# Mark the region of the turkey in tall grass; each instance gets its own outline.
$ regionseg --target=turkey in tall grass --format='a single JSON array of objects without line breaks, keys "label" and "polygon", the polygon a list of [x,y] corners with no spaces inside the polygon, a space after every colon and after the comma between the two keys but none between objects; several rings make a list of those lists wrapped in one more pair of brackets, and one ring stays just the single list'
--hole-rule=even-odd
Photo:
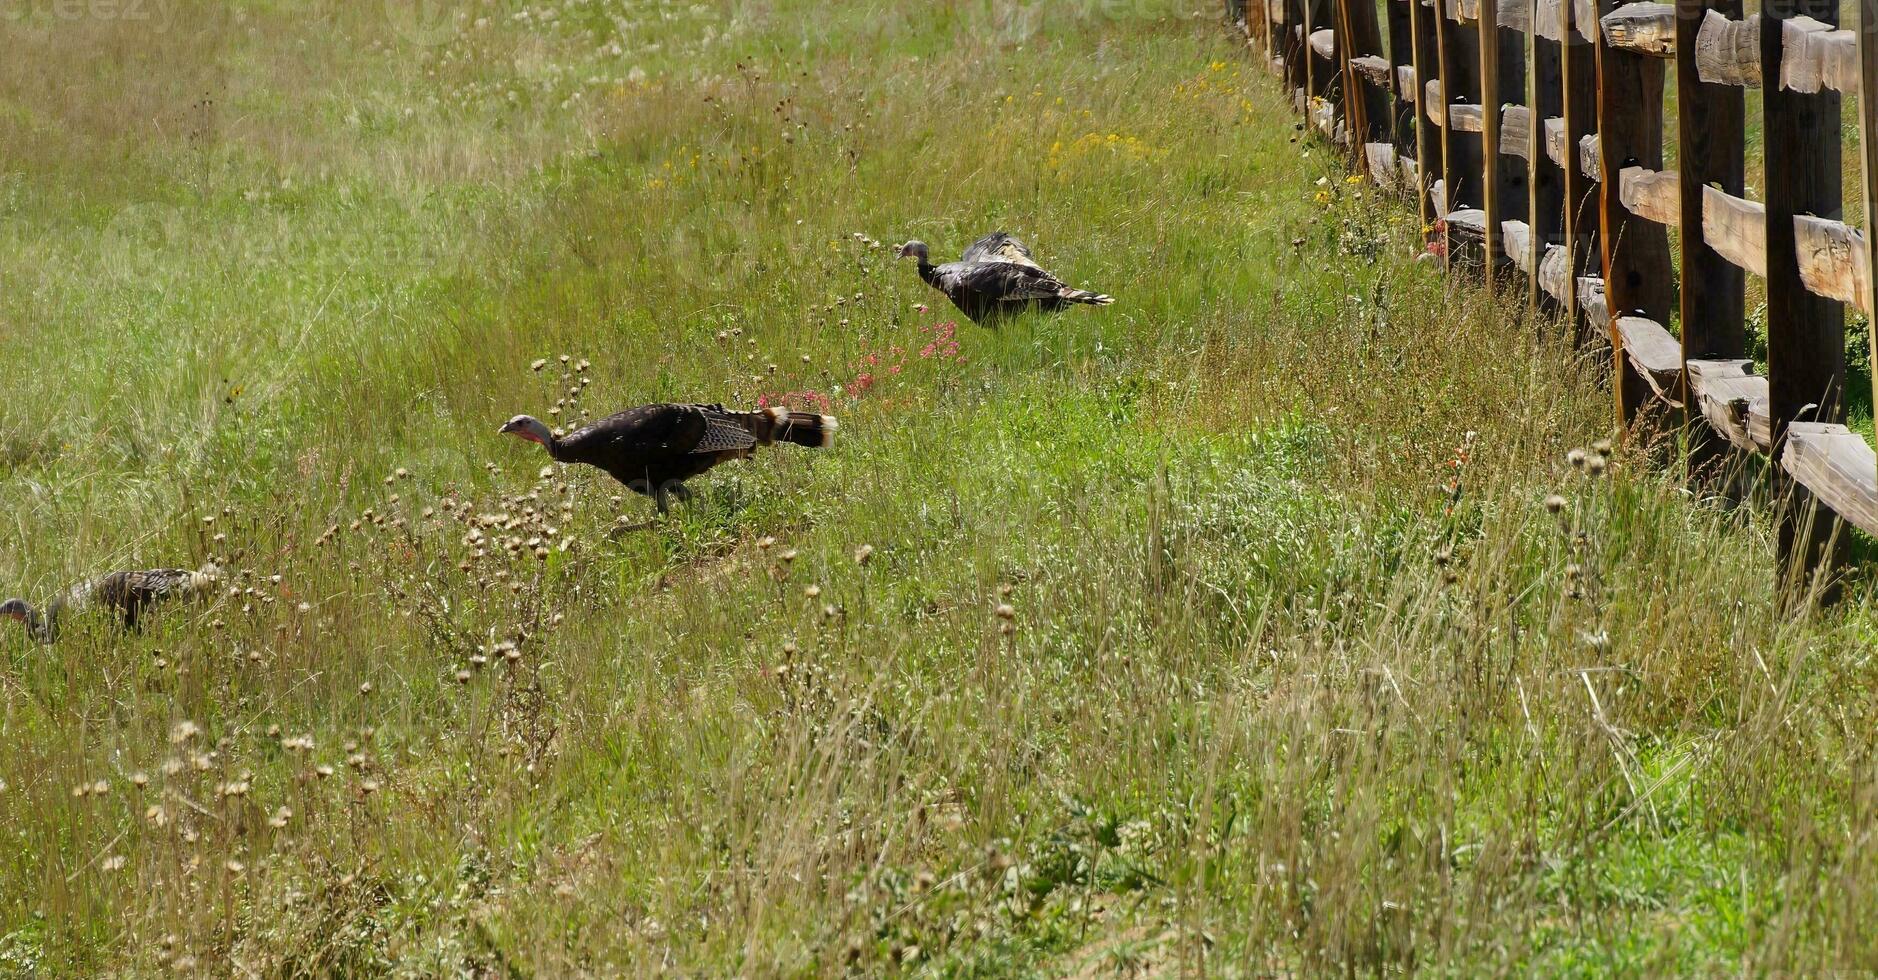
[{"label": "turkey in tall grass", "polygon": [[541,444],[555,461],[587,464],[603,470],[635,492],[655,499],[660,515],[668,512],[670,497],[688,501],[690,493],[683,481],[728,460],[750,457],[760,447],[783,441],[812,448],[830,446],[838,424],[834,417],[773,407],[751,412],[730,411],[717,404],[650,404],[623,411],[561,436],[532,416],[515,416],[499,432]]},{"label": "turkey in tall grass", "polygon": [[917,258],[919,276],[949,299],[965,316],[981,324],[989,324],[1004,316],[1033,308],[1056,312],[1074,304],[1107,305],[1114,301],[1110,296],[1069,286],[1036,264],[1027,245],[1005,232],[995,232],[971,244],[957,262],[934,266],[930,261],[928,244],[917,240],[908,241],[899,249],[899,258]]},{"label": "turkey in tall grass", "polygon": [[110,613],[125,631],[140,630],[144,613],[152,607],[172,600],[204,596],[213,591],[219,575],[217,568],[212,564],[195,571],[173,568],[113,572],[75,585],[51,601],[43,612],[24,599],[12,598],[0,604],[0,617],[12,618],[24,624],[29,635],[40,644],[51,644],[58,639],[61,625],[70,615],[96,611]]}]

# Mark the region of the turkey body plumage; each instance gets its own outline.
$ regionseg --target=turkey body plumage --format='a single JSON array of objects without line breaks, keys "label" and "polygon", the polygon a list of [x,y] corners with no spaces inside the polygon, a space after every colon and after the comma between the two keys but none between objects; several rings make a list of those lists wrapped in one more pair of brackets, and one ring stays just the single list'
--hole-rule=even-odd
[{"label": "turkey body plumage", "polygon": [[936,266],[930,263],[928,248],[924,242],[910,241],[901,247],[901,257],[917,257],[920,277],[947,297],[960,311],[975,322],[988,325],[1002,317],[1032,308],[1055,312],[1073,305],[1108,305],[1114,301],[1109,295],[1073,288],[1039,266],[1024,243],[1005,232],[994,232],[969,245],[959,261]]},{"label": "turkey body plumage", "polygon": [[34,639],[47,644],[57,641],[62,619],[72,614],[96,610],[109,612],[125,631],[139,631],[145,613],[152,607],[171,600],[205,595],[213,590],[218,577],[216,566],[210,565],[198,570],[171,568],[113,572],[75,585],[50,602],[43,614],[22,599],[10,599],[0,605],[0,614],[23,622]]},{"label": "turkey body plumage", "polygon": [[642,405],[604,418],[557,438],[540,421],[520,415],[501,429],[542,444],[555,461],[590,465],[602,470],[633,491],[656,499],[661,514],[668,509],[668,497],[689,498],[684,482],[726,461],[752,456],[758,448],[781,441],[811,447],[830,446],[837,424],[833,417],[774,408],[748,412],[731,411],[718,404],[659,404]]}]

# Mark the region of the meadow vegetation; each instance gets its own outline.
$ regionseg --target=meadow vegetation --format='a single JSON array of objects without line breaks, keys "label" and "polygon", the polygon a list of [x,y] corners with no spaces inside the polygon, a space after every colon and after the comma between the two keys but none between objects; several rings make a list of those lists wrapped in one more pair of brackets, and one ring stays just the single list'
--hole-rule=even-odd
[{"label": "meadow vegetation", "polygon": [[[1724,506],[1613,438],[1601,360],[1414,260],[1418,230],[1404,203],[1349,181],[1205,4],[923,4],[622,0],[429,4],[143,1],[161,19],[66,17],[26,0],[0,8],[0,490],[0,590],[38,597],[107,569],[220,561],[225,585],[211,603],[166,609],[138,636],[74,627],[51,649],[0,633],[0,975],[1069,975],[1455,972],[1803,972],[1868,966],[1878,957],[1872,596],[1861,578],[1837,609],[1792,612],[1776,600],[1767,509]],[[832,450],[776,449],[693,482],[698,497],[650,530],[614,533],[652,505],[494,430],[519,411],[567,423],[654,399],[827,406],[843,425]],[[955,318],[889,246],[914,236],[949,254],[994,227],[1024,236],[1051,269],[1118,302],[983,329]]]}]

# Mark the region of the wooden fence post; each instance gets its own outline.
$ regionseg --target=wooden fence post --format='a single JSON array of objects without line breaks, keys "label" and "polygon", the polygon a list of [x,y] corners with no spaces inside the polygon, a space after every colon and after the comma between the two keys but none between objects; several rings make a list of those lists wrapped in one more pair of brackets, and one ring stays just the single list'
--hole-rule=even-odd
[{"label": "wooden fence post", "polygon": [[1566,27],[1558,1],[1533,3],[1527,36],[1529,69],[1526,102],[1529,109],[1528,146],[1528,203],[1532,253],[1532,273],[1528,282],[1528,305],[1536,323],[1561,309],[1561,304],[1544,289],[1538,272],[1550,246],[1564,245],[1564,173],[1547,153],[1547,121],[1561,117],[1563,96],[1562,51]]},{"label": "wooden fence post", "polygon": [[1286,95],[1292,100],[1294,109],[1306,109],[1309,83],[1309,59],[1306,54],[1307,47],[1304,40],[1305,14],[1305,0],[1283,0],[1284,20],[1281,26],[1280,50],[1283,61],[1283,73]]},{"label": "wooden fence post", "polygon": [[1596,136],[1597,100],[1594,44],[1599,35],[1595,6],[1588,0],[1561,0],[1559,7],[1562,34],[1561,65],[1562,98],[1558,164],[1562,167],[1564,198],[1564,240],[1569,252],[1569,274],[1563,301],[1575,342],[1580,343],[1608,329],[1607,324],[1589,324],[1581,306],[1575,282],[1601,261],[1596,177],[1583,168],[1580,149],[1586,137]]},{"label": "wooden fence post", "polygon": [[[1455,124],[1454,105],[1480,105],[1478,21],[1473,26],[1460,21],[1459,0],[1436,0],[1437,37],[1440,54],[1439,104],[1433,107],[1443,120],[1443,187],[1447,212],[1482,208],[1485,160],[1480,133],[1464,131]],[[1449,269],[1479,269],[1485,264],[1479,241],[1456,233],[1451,220],[1445,242]]]},{"label": "wooden fence post", "polygon": [[1414,61],[1414,38],[1412,20],[1412,10],[1418,0],[1386,0],[1388,44],[1388,59],[1391,66],[1389,88],[1391,99],[1388,138],[1396,152],[1398,176],[1405,172],[1403,162],[1411,158],[1420,159],[1415,143],[1416,134],[1414,93],[1403,91],[1403,67],[1407,66],[1412,76]]},{"label": "wooden fence post", "polygon": [[1444,177],[1444,134],[1431,117],[1426,95],[1430,82],[1440,82],[1440,61],[1437,36],[1439,9],[1433,2],[1425,4],[1420,0],[1403,0],[1408,5],[1412,38],[1411,53],[1414,76],[1411,80],[1414,111],[1416,175],[1418,210],[1425,242],[1438,219],[1431,191],[1434,182]]},{"label": "wooden fence post", "polygon": [[1475,26],[1478,36],[1483,165],[1482,207],[1485,213],[1483,249],[1490,282],[1504,272],[1509,264],[1503,224],[1508,219],[1523,220],[1527,209],[1527,183],[1524,163],[1503,152],[1502,137],[1503,107],[1510,95],[1524,97],[1524,45],[1517,33],[1501,25],[1501,5],[1511,6],[1531,0],[1479,0],[1479,11]]},{"label": "wooden fence post", "polygon": [[1861,0],[1858,20],[1859,80],[1859,116],[1861,147],[1861,179],[1865,212],[1864,224],[1867,246],[1864,268],[1855,271],[1864,275],[1872,308],[1868,313],[1868,330],[1873,342],[1873,362],[1874,405],[1878,405],[1878,243],[1878,221],[1874,217],[1874,208],[1878,206],[1878,0]]},{"label": "wooden fence post", "polygon": [[1648,382],[1632,368],[1614,323],[1620,316],[1641,316],[1662,325],[1670,324],[1677,305],[1666,229],[1655,222],[1632,214],[1621,199],[1620,171],[1632,165],[1654,171],[1662,168],[1662,123],[1665,68],[1660,60],[1613,47],[1605,39],[1600,24],[1592,27],[1599,33],[1595,49],[1597,79],[1600,162],[1601,248],[1607,309],[1611,322],[1604,325],[1613,349],[1613,381],[1619,425],[1629,427],[1649,404],[1653,391]]},{"label": "wooden fence post", "polygon": [[[1744,89],[1737,85],[1703,83],[1697,68],[1697,41],[1706,9],[1737,20],[1742,16],[1742,0],[1693,0],[1688,10],[1679,5],[1675,29],[1678,113],[1679,236],[1681,261],[1680,323],[1683,360],[1738,360],[1746,357],[1744,271],[1709,247],[1703,231],[1703,187],[1713,184],[1734,197],[1744,197]],[[1704,480],[1717,474],[1730,445],[1706,422],[1685,368],[1680,396],[1685,406],[1691,475]]]},{"label": "wooden fence post", "polygon": [[[1783,44],[1790,20],[1805,15],[1829,27],[1838,23],[1837,0],[1776,0],[1763,7],[1760,26],[1765,150],[1764,177],[1769,405],[1773,456],[1777,464],[1785,452],[1787,427],[1797,420],[1833,423],[1843,420],[1844,328],[1842,303],[1809,292],[1799,270],[1794,217],[1802,213],[1837,219],[1842,213],[1839,93],[1828,88],[1806,95],[1782,87]],[[1782,582],[1797,594],[1814,572],[1832,573],[1843,560],[1846,541],[1838,517],[1815,503],[1810,493],[1775,466],[1775,483],[1784,501],[1778,535]]]},{"label": "wooden fence post", "polygon": [[1341,64],[1350,152],[1360,169],[1368,169],[1367,144],[1386,141],[1389,113],[1386,92],[1354,69],[1351,64],[1354,59],[1381,54],[1383,43],[1373,0],[1334,0],[1339,22],[1338,53]]}]

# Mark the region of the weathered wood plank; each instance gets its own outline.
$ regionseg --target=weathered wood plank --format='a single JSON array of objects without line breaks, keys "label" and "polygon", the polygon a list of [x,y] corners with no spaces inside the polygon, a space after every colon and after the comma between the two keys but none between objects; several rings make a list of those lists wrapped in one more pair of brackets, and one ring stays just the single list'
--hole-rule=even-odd
[{"label": "weathered wood plank", "polygon": [[1695,58],[1698,75],[1704,83],[1757,87],[1761,84],[1761,70],[1758,14],[1744,19],[1732,18],[1715,9],[1707,9],[1703,15],[1696,42]]},{"label": "weathered wood plank", "polygon": [[1500,149],[1503,154],[1525,158],[1529,156],[1530,148],[1530,125],[1531,111],[1524,105],[1508,105],[1503,108],[1500,131]]},{"label": "weathered wood plank", "polygon": [[1579,164],[1581,172],[1586,178],[1597,181],[1602,179],[1601,160],[1601,145],[1597,133],[1588,133],[1579,140]]},{"label": "weathered wood plank", "polygon": [[1478,238],[1485,235],[1485,211],[1475,208],[1461,208],[1449,212],[1446,217],[1447,226],[1450,234],[1458,233]]},{"label": "weathered wood plank", "polygon": [[1634,368],[1659,398],[1679,407],[1681,398],[1682,350],[1680,341],[1654,320],[1635,316],[1619,316],[1613,321],[1624,353]]},{"label": "weathered wood plank", "polygon": [[1444,221],[1449,213],[1447,205],[1447,199],[1445,181],[1437,178],[1432,184],[1430,190],[1431,205],[1437,218]]},{"label": "weathered wood plank", "polygon": [[1619,192],[1622,203],[1633,214],[1661,224],[1670,225],[1678,223],[1680,212],[1680,187],[1678,174],[1673,171],[1655,171],[1633,166],[1622,169],[1619,174]]},{"label": "weathered wood plank", "polygon": [[1851,304],[1868,313],[1872,310],[1869,272],[1870,258],[1866,236],[1842,222],[1806,215],[1794,217],[1796,245],[1800,275],[1807,288],[1815,294]]},{"label": "weathered wood plank", "polygon": [[1780,75],[1782,87],[1795,92],[1809,94],[1829,90],[1857,93],[1858,89],[1858,55],[1856,38],[1851,30],[1837,30],[1810,17],[1801,16],[1787,19],[1783,25],[1784,46]]},{"label": "weathered wood plank", "polygon": [[1480,5],[1480,0],[1450,0],[1446,5],[1448,18],[1454,22],[1466,25],[1470,25],[1478,21]]},{"label": "weathered wood plank", "polygon": [[1365,55],[1351,58],[1349,63],[1356,74],[1367,82],[1380,87],[1389,86],[1391,77],[1390,65],[1386,59],[1375,55]]},{"label": "weathered wood plank", "polygon": [[1312,51],[1320,57],[1328,59],[1334,58],[1336,49],[1334,30],[1327,28],[1312,31],[1309,37],[1309,43]]},{"label": "weathered wood plank", "polygon": [[1578,303],[1577,290],[1568,286],[1592,267],[1599,253],[1596,166],[1588,174],[1582,166],[1580,146],[1586,137],[1595,134],[1597,102],[1594,42],[1600,32],[1596,23],[1596,4],[1587,0],[1561,0],[1560,12],[1567,20],[1562,26],[1560,127],[1555,156],[1563,178],[1564,243],[1567,247],[1568,287],[1563,290],[1566,322],[1575,342],[1583,344],[1593,332],[1601,336],[1607,327],[1601,322],[1593,323]]},{"label": "weathered wood plank", "polygon": [[1551,117],[1544,120],[1544,134],[1543,139],[1546,155],[1553,163],[1561,168],[1566,167],[1565,141],[1564,136],[1565,120],[1561,117]]},{"label": "weathered wood plank", "polygon": [[1539,269],[1538,278],[1541,288],[1555,300],[1564,305],[1568,305],[1571,298],[1571,292],[1569,288],[1571,265],[1569,250],[1562,245],[1547,245]]},{"label": "weathered wood plank", "polygon": [[1399,98],[1408,102],[1415,102],[1419,100],[1420,92],[1416,80],[1416,72],[1413,65],[1406,64],[1395,66]]},{"label": "weathered wood plank", "polygon": [[1399,156],[1397,161],[1402,181],[1405,187],[1419,187],[1420,169],[1418,161],[1409,156]]},{"label": "weathered wood plank", "polygon": [[1838,424],[1796,421],[1789,426],[1787,440],[1781,458],[1781,466],[1814,496],[1840,517],[1871,533],[1878,534],[1878,456],[1863,437]]},{"label": "weathered wood plank", "polygon": [[1447,110],[1448,126],[1453,132],[1480,133],[1483,129],[1484,116],[1483,107],[1476,105],[1461,103],[1450,103]]},{"label": "weathered wood plank", "polygon": [[1509,219],[1502,223],[1502,236],[1505,251],[1512,264],[1523,272],[1530,275],[1533,271],[1533,240],[1530,227],[1527,222]]},{"label": "weathered wood plank", "polygon": [[1430,119],[1436,126],[1444,128],[1448,125],[1446,114],[1446,104],[1442,97],[1443,93],[1441,79],[1435,78],[1425,82],[1423,103]]},{"label": "weathered wood plank", "polygon": [[1392,144],[1383,142],[1369,142],[1364,145],[1365,158],[1373,181],[1384,188],[1394,187],[1399,171],[1396,161],[1396,149]]},{"label": "weathered wood plank", "polygon": [[1570,0],[1572,7],[1573,28],[1585,43],[1596,44],[1600,33],[1597,0]]},{"label": "weathered wood plank", "polygon": [[[1458,22],[1445,16],[1436,19],[1442,94],[1446,102],[1444,115],[1454,102],[1477,106],[1483,104],[1481,73],[1482,58],[1480,33],[1473,24]],[[1452,120],[1443,130],[1442,164],[1447,206],[1450,212],[1482,207],[1485,202],[1486,147],[1480,134],[1457,129]],[[1449,270],[1482,270],[1486,268],[1485,239],[1449,232],[1444,260]],[[1439,0],[1438,8],[1446,11],[1458,0]]]},{"label": "weathered wood plank", "polygon": [[1707,420],[1711,427],[1737,448],[1748,452],[1767,451],[1769,446],[1766,409],[1768,386],[1766,377],[1751,375],[1752,362],[1745,359],[1693,359],[1685,362],[1693,404]]},{"label": "weathered wood plank", "polygon": [[1561,10],[1562,0],[1536,0],[1533,16],[1534,24],[1534,32],[1537,36],[1550,41],[1559,42],[1564,36],[1563,26],[1564,22]]},{"label": "weathered wood plank", "polygon": [[1576,294],[1580,308],[1587,320],[1602,327],[1606,326],[1610,320],[1604,280],[1600,277],[1588,276],[1579,276],[1576,281]]},{"label": "weathered wood plank", "polygon": [[1763,204],[1731,195],[1711,186],[1702,187],[1702,236],[1707,245],[1719,255],[1743,270],[1764,278],[1766,274],[1766,214]]},{"label": "weathered wood plank", "polygon": [[1675,53],[1676,31],[1676,9],[1672,4],[1652,2],[1634,2],[1624,4],[1602,18],[1601,23],[1606,42],[1615,48],[1639,54],[1658,57],[1670,57]]},{"label": "weathered wood plank", "polygon": [[[1431,227],[1439,220],[1430,191],[1430,184],[1441,176],[1443,171],[1442,131],[1426,110],[1412,110],[1414,174],[1409,182],[1416,190],[1419,226],[1425,229]],[[1410,64],[1398,69],[1398,83],[1405,101],[1415,104],[1422,94],[1421,79],[1439,72],[1439,61],[1435,13],[1416,0],[1409,0],[1408,5],[1410,39],[1406,54]],[[1437,99],[1426,103],[1438,112],[1444,103]],[[1405,154],[1403,158],[1405,174],[1410,163]]]},{"label": "weathered wood plank", "polygon": [[1531,26],[1531,15],[1530,0],[1500,0],[1496,6],[1496,21],[1500,27],[1522,33],[1530,32]]}]

